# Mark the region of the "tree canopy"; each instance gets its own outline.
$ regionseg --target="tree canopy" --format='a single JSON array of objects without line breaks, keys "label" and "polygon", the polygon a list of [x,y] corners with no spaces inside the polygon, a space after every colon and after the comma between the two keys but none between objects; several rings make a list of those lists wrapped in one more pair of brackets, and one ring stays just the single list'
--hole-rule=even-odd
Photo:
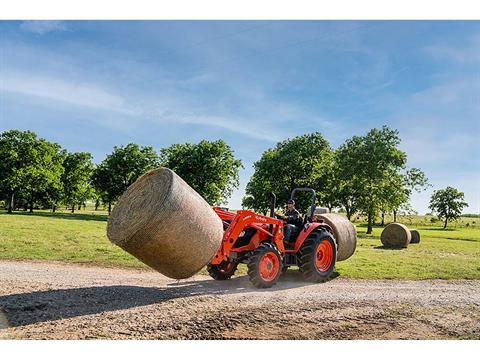
[{"label": "tree canopy", "polygon": [[[275,147],[264,152],[261,157],[254,165],[254,173],[246,187],[246,195],[243,200],[243,206],[258,211],[266,212],[269,207],[271,191],[275,193],[280,204],[285,204],[289,197],[292,190],[297,187],[313,187],[315,182],[317,188],[322,189],[326,188],[325,178],[321,176],[331,156],[331,150],[330,146],[320,133],[317,132],[296,137],[277,143]],[[301,196],[296,207],[303,209],[307,207],[308,198]]]},{"label": "tree canopy", "polygon": [[223,140],[211,141],[202,140],[197,144],[186,143],[184,144],[174,144],[168,147],[161,149],[161,165],[169,168],[173,170],[212,205],[218,205],[224,203],[230,196],[234,188],[238,187],[239,183],[239,170],[242,166],[242,162],[234,157],[233,151]]},{"label": "tree canopy", "polygon": [[68,153],[63,162],[64,172],[61,178],[63,186],[63,199],[64,203],[70,205],[73,213],[76,205],[84,203],[88,199],[92,197],[91,177],[93,173],[94,167],[91,154],[87,152],[77,152],[73,153]]},{"label": "tree canopy", "polygon": [[104,203],[109,204],[109,210],[110,212],[111,206],[126,189],[139,177],[147,171],[160,166],[158,155],[151,146],[141,147],[136,144],[131,143],[125,146],[115,146],[112,153],[108,155],[96,168],[93,173],[92,180],[94,188]]},{"label": "tree canopy", "polygon": [[386,196],[395,198],[395,189],[401,182],[400,172],[406,167],[406,154],[398,148],[400,141],[398,131],[385,126],[380,129],[373,129],[363,136],[355,136],[347,140],[337,151],[337,159],[340,171],[340,178],[344,184],[343,190],[347,190],[349,203],[344,202],[344,206],[354,207],[368,216],[367,233],[371,233],[374,217],[381,208]]},{"label": "tree canopy", "polygon": [[35,201],[41,200],[48,203],[55,201],[55,197],[60,193],[62,185],[60,179],[63,172],[63,159],[65,155],[58,144],[49,142],[41,138],[37,138],[36,134],[30,131],[9,130],[0,134],[0,157],[2,160],[0,163],[0,186],[9,197],[9,212],[14,210],[16,197],[20,197],[27,200],[31,211],[33,211]]}]

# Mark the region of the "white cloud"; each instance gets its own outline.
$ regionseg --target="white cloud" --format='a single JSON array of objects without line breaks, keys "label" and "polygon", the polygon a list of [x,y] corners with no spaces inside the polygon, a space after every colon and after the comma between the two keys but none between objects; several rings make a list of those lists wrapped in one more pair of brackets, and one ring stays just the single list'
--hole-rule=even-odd
[{"label": "white cloud", "polygon": [[[135,117],[139,120],[144,120],[159,123],[201,125],[213,128],[219,128],[255,139],[273,142],[280,140],[282,136],[270,128],[246,119],[212,115],[203,111],[192,111],[188,114],[181,110],[190,106],[177,99],[164,99],[162,109],[150,111],[153,106],[147,103],[140,106],[131,104],[122,96],[110,91],[98,84],[63,80],[49,76],[40,76],[33,73],[28,73],[17,71],[0,71],[0,91],[7,92],[49,100],[54,105],[66,104],[96,110],[106,111]],[[109,125],[114,127],[125,128],[125,124],[119,120]],[[101,118],[97,121],[104,122]],[[160,108],[157,104],[156,109]]]},{"label": "white cloud", "polygon": [[65,31],[67,28],[63,21],[49,20],[50,21],[44,20],[33,20],[29,21],[23,21],[20,26],[23,31],[30,32],[41,35],[51,32],[58,31]]},{"label": "white cloud", "polygon": [[123,97],[112,93],[95,84],[91,84],[79,82],[70,82],[50,77],[37,76],[35,74],[12,71],[0,71],[0,90],[2,91],[37,97],[47,99],[56,102],[66,103],[77,106],[122,113],[128,115],[136,115],[139,113],[129,107],[126,101]]},{"label": "white cloud", "polygon": [[432,57],[441,60],[450,60],[460,64],[477,64],[480,60],[480,34],[475,34],[471,36],[467,45],[462,47],[461,45],[453,46],[439,45],[426,47],[425,52]]}]

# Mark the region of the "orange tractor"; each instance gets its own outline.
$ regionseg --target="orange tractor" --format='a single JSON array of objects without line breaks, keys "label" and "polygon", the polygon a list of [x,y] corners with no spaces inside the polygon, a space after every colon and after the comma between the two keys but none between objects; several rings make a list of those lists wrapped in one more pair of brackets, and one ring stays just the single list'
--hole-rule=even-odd
[{"label": "orange tractor", "polygon": [[296,193],[300,191],[310,192],[312,196],[312,202],[308,214],[296,225],[296,231],[292,232],[288,239],[284,239],[285,222],[275,217],[276,196],[272,193],[269,217],[245,210],[240,210],[235,213],[218,207],[213,209],[223,221],[225,231],[221,245],[207,268],[211,277],[217,280],[225,280],[230,278],[235,272],[239,263],[246,263],[248,268],[248,275],[253,285],[259,288],[267,288],[273,286],[281,275],[291,266],[298,266],[305,280],[315,282],[323,282],[329,279],[333,271],[337,257],[337,243],[333,235],[332,229],[325,223],[316,221],[314,217],[316,195],[314,190],[309,188],[297,188],[292,191],[290,198],[294,199]]}]

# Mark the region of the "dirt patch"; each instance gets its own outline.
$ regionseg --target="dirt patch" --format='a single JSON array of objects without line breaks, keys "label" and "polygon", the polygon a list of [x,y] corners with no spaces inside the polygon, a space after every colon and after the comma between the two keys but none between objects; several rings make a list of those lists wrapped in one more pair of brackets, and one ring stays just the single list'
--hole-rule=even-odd
[{"label": "dirt patch", "polygon": [[440,339],[457,338],[480,339],[480,281],[375,281],[336,279],[324,284],[311,284],[303,282],[297,272],[287,273],[273,290],[258,290],[252,287],[245,275],[223,282],[216,281],[204,276],[198,276],[182,281],[174,281],[152,271],[101,268],[51,263],[0,261],[0,272],[3,278],[0,288],[0,307],[12,327],[0,330],[0,338],[39,339],[237,339]]}]

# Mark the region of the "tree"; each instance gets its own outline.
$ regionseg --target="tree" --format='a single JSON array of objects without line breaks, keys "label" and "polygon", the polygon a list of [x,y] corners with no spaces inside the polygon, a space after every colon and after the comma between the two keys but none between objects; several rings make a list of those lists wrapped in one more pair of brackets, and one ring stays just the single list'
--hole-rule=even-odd
[{"label": "tree", "polygon": [[53,200],[51,195],[58,194],[61,190],[61,185],[60,178],[63,171],[62,163],[64,154],[58,144],[49,142],[43,139],[38,139],[35,133],[28,131],[11,130],[3,132],[0,136],[0,157],[2,160],[0,163],[0,183],[3,191],[9,194],[9,202],[8,211],[11,213],[15,208],[16,196],[22,196],[28,203],[31,213],[36,200],[43,199],[49,201]]},{"label": "tree", "polygon": [[173,170],[189,184],[194,189],[212,205],[224,203],[230,196],[234,188],[237,188],[239,184],[239,169],[243,167],[241,161],[235,158],[232,150],[223,140],[211,141],[202,140],[197,144],[175,144],[161,150],[161,165]]},{"label": "tree", "polygon": [[155,168],[159,166],[159,156],[151,146],[141,147],[136,144],[131,143],[125,146],[115,147],[113,152],[104,159],[95,169],[92,176],[92,183],[96,191],[104,203],[108,204],[109,214],[111,210],[111,206],[126,189],[139,177],[147,171]]},{"label": "tree", "polygon": [[[269,206],[270,193],[275,192],[279,201],[286,203],[292,190],[297,187],[310,187],[314,186],[319,189],[325,189],[326,185],[321,175],[321,169],[326,168],[328,163],[325,159],[330,157],[331,149],[328,143],[319,132],[299,136],[277,143],[274,148],[266,150],[254,165],[254,173],[246,187],[246,195],[242,202],[242,206],[266,213]],[[309,202],[309,198],[300,196],[297,200],[298,209],[304,209]]]},{"label": "tree", "polygon": [[28,131],[11,130],[0,133],[0,181],[1,187],[4,193],[8,194],[8,212],[11,213],[15,208],[15,202],[22,185],[21,170],[31,162],[34,144],[37,141],[35,133]]},{"label": "tree", "polygon": [[446,228],[449,220],[454,220],[460,217],[463,209],[469,205],[464,201],[464,193],[460,192],[456,189],[452,187],[447,187],[447,188],[439,190],[434,191],[431,198],[429,207],[432,211],[436,212],[439,218],[444,220],[444,229]]},{"label": "tree", "polygon": [[398,149],[400,139],[397,131],[384,126],[380,129],[372,129],[364,136],[354,136],[337,149],[337,157],[341,171],[341,178],[347,187],[349,195],[355,206],[368,217],[367,234],[371,234],[375,216],[381,208],[384,201],[385,189],[388,183],[388,179],[398,173],[405,168],[406,162],[406,154]]},{"label": "tree", "polygon": [[33,212],[33,208],[37,200],[45,200],[50,203],[55,200],[51,195],[60,193],[62,188],[61,177],[63,173],[63,163],[64,153],[59,145],[55,143],[51,143],[43,139],[39,139],[34,146],[33,159],[32,163],[25,167],[20,172],[23,183],[21,191],[24,195],[29,204],[30,212]]},{"label": "tree", "polygon": [[94,168],[91,154],[87,152],[78,152],[74,153],[68,153],[63,162],[64,172],[62,176],[63,190],[63,198],[65,204],[71,205],[71,212],[73,213],[75,209],[75,205],[84,203],[92,194],[91,187],[91,178]]},{"label": "tree", "polygon": [[322,160],[316,163],[314,167],[314,177],[313,186],[316,191],[319,204],[326,206],[332,213],[332,209],[342,205],[340,198],[341,183],[339,177],[339,171],[333,151],[325,151]]}]

